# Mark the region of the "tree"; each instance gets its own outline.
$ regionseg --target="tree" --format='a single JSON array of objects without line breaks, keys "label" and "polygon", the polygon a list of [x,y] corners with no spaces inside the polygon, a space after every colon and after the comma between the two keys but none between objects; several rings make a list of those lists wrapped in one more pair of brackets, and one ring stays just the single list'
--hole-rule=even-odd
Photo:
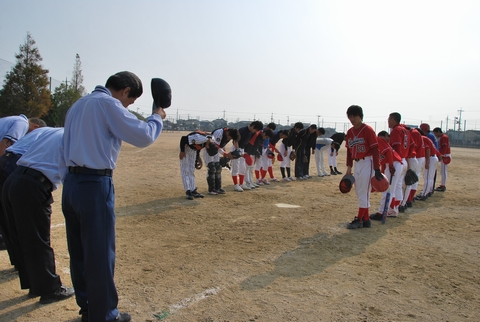
[{"label": "tree", "polygon": [[27,37],[25,43],[20,46],[20,53],[15,55],[17,62],[11,71],[7,73],[4,82],[4,86],[0,91],[0,117],[12,115],[24,114],[28,117],[41,117],[49,112],[52,106],[49,89],[48,70],[43,68],[39,63],[43,60],[40,54],[35,42],[30,33],[27,33]]},{"label": "tree", "polygon": [[69,108],[80,98],[86,94],[83,84],[83,78],[80,57],[78,53],[76,55],[74,69],[70,83],[70,85],[66,82],[61,84],[55,88],[52,98],[53,107],[45,118],[44,118],[48,125],[55,126],[63,126],[64,124],[66,114]]},{"label": "tree", "polygon": [[81,64],[80,57],[78,53],[77,52],[76,56],[73,74],[71,82],[72,86],[80,95],[80,97],[84,96],[86,94],[85,89],[83,85],[83,78]]}]

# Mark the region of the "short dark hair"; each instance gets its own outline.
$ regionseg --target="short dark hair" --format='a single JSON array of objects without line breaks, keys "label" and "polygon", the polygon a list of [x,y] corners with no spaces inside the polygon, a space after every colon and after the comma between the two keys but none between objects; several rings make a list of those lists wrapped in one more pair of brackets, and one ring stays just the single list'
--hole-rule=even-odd
[{"label": "short dark hair", "polygon": [[385,136],[389,135],[387,131],[383,130],[378,133],[378,137],[387,137]]},{"label": "short dark hair", "polygon": [[263,129],[263,133],[269,138],[272,139],[274,135],[273,130],[272,130],[268,128],[267,127],[264,131]]},{"label": "short dark hair", "polygon": [[294,128],[296,128],[300,129],[300,130],[304,128],[304,126],[302,122],[298,122],[294,124]]},{"label": "short dark hair", "polygon": [[326,133],[324,128],[322,127],[320,127],[316,130],[323,135]]},{"label": "short dark hair", "polygon": [[317,130],[315,129],[317,129],[317,125],[316,124],[312,124],[308,127],[311,129]]},{"label": "short dark hair", "polygon": [[238,130],[233,128],[229,128],[227,131],[229,136],[231,137],[233,141],[238,141],[240,135],[239,134]]},{"label": "short dark hair", "polygon": [[360,106],[356,105],[351,105],[347,110],[346,114],[348,115],[346,116],[359,116],[363,121],[363,110]]},{"label": "short dark hair", "polygon": [[435,127],[437,128],[434,128],[432,132],[439,133],[443,133],[440,127]]},{"label": "short dark hair", "polygon": [[250,127],[251,125],[254,129],[258,130],[262,130],[263,128],[263,123],[260,121],[255,121],[251,122]]},{"label": "short dark hair", "polygon": [[400,123],[401,119],[401,114],[397,112],[394,112],[390,114],[389,117],[391,117],[396,123]]},{"label": "short dark hair", "polygon": [[287,130],[281,130],[280,129],[279,134],[287,136],[289,135],[289,131]]},{"label": "short dark hair", "polygon": [[122,71],[115,74],[109,77],[104,87],[110,88],[116,91],[122,90],[128,87],[130,88],[129,96],[127,97],[137,98],[141,96],[143,92],[143,88],[141,80],[134,73],[126,71]]},{"label": "short dark hair", "polygon": [[270,122],[272,123],[269,123],[266,127],[273,130],[273,132],[276,128],[276,124],[274,122]]}]

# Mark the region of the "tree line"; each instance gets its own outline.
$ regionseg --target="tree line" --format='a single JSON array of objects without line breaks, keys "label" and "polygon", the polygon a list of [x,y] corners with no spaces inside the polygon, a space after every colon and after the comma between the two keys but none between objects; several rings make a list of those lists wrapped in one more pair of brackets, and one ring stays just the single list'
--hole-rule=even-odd
[{"label": "tree line", "polygon": [[78,99],[86,94],[83,84],[83,79],[80,56],[76,53],[74,68],[70,82],[62,83],[51,92],[48,74],[50,70],[44,69],[41,64],[42,58],[34,40],[31,34],[27,33],[25,43],[20,46],[19,53],[15,55],[16,62],[11,71],[7,72],[2,89],[0,89],[0,117],[23,114],[30,118],[35,117],[42,118],[50,126],[54,127],[63,126],[66,113],[70,106]]}]

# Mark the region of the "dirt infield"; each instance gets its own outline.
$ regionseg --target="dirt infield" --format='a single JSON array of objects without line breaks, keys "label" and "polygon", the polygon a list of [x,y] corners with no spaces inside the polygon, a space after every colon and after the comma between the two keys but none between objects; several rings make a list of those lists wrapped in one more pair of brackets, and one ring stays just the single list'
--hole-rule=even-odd
[{"label": "dirt infield", "polygon": [[[339,176],[315,177],[306,181],[273,183],[253,191],[235,192],[228,170],[223,172],[223,182],[228,194],[216,196],[207,195],[204,199],[186,200],[181,181],[178,157],[180,132],[164,133],[150,148],[138,149],[127,144],[123,146],[114,176],[116,193],[117,239],[116,282],[119,294],[119,309],[131,313],[133,321],[194,321],[203,322],[246,321],[480,321],[480,208],[478,182],[480,150],[453,148],[447,192],[437,192],[426,201],[418,201],[398,218],[389,219],[385,225],[375,221],[370,229],[347,230],[346,225],[356,214],[357,204],[354,192],[343,195],[338,190]],[[17,275],[9,264],[6,251],[0,251],[0,321],[79,321],[78,308],[74,299],[47,305],[38,305],[38,299],[29,299],[26,290],[20,289]],[[52,240],[57,262],[57,271],[66,285],[71,285],[60,189],[54,192],[52,223]],[[206,192],[205,168],[196,172],[199,191]],[[345,148],[341,147],[339,157],[339,171],[344,170]],[[380,196],[373,193],[371,212],[377,209]],[[278,203],[300,206],[296,208],[279,208]],[[312,162],[311,175],[317,175]],[[280,172],[275,164],[275,174],[280,177]]]}]

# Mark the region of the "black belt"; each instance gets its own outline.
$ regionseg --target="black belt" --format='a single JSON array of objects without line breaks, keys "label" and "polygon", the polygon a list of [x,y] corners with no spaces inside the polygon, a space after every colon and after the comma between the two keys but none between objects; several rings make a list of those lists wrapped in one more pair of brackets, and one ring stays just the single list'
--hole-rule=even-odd
[{"label": "black belt", "polygon": [[356,158],[358,159],[354,159],[354,161],[358,162],[362,160],[365,160],[365,158],[358,158],[360,159]]},{"label": "black belt", "polygon": [[41,172],[31,168],[22,166],[18,166],[16,171],[27,174],[33,177],[43,184],[47,190],[51,192],[53,187],[53,186],[50,180]]},{"label": "black belt", "polygon": [[69,171],[70,173],[79,174],[92,175],[107,176],[111,177],[113,173],[113,169],[92,169],[85,167],[75,166],[77,167],[69,167]]},{"label": "black belt", "polygon": [[20,157],[22,156],[11,152],[7,152],[3,155],[7,158]]}]

